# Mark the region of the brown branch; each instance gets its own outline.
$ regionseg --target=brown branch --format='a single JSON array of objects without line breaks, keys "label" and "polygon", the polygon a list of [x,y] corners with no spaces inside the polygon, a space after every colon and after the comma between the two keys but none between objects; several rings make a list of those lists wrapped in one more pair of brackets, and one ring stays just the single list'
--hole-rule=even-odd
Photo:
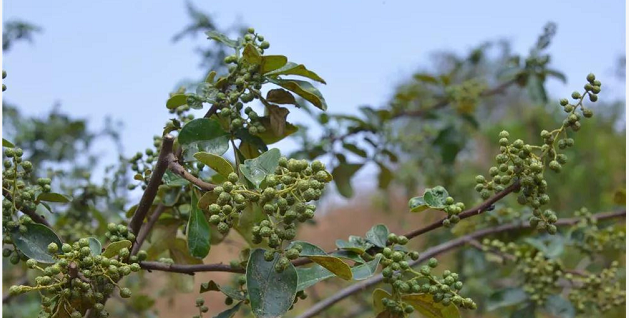
[{"label": "brown branch", "polygon": [[161,215],[167,208],[163,204],[159,204],[154,210],[152,214],[149,218],[146,224],[141,228],[139,233],[136,239],[136,243],[132,246],[131,255],[136,255],[139,251],[143,243],[146,239],[148,235],[157,221]]},{"label": "brown branch", "polygon": [[149,272],[153,270],[188,274],[193,275],[197,272],[222,272],[241,273],[245,273],[245,270],[241,268],[232,268],[230,265],[221,263],[211,264],[199,264],[191,265],[175,264],[171,264],[159,262],[146,261],[139,264],[144,269],[148,270]]},{"label": "brown branch", "polygon": [[[480,214],[486,211],[495,203],[514,191],[520,186],[519,181],[517,181],[512,184],[500,192],[496,194],[492,197],[483,202],[479,205],[473,208],[466,210],[462,212],[458,215],[461,220],[468,218],[472,216]],[[419,229],[410,232],[404,235],[409,239],[411,239],[415,237],[443,226],[443,221],[447,218],[443,218],[429,225]]]},{"label": "brown branch", "polygon": [[[428,112],[442,108],[451,103],[448,99],[444,98],[432,105],[423,109],[407,111],[403,111],[393,114],[392,118],[394,119],[402,117],[420,117],[426,115]],[[486,97],[495,95],[503,93],[508,88],[513,84],[517,83],[516,78],[511,80],[503,83],[493,88],[485,90],[479,94],[482,97]]]},{"label": "brown branch", "polygon": [[169,165],[169,156],[172,156],[174,137],[168,134],[163,137],[162,144],[157,161],[146,189],[143,194],[136,210],[129,224],[129,230],[137,236],[146,216],[152,206],[164,174]]},{"label": "brown branch", "polygon": [[[419,259],[410,262],[410,266],[415,266],[428,259],[435,256],[461,246],[473,240],[492,234],[503,232],[530,228],[529,222],[521,223],[507,224],[492,228],[483,229],[441,244],[428,249],[423,253],[421,253]],[[377,284],[383,280],[383,276],[380,274],[343,289],[327,299],[316,304],[296,318],[306,318],[313,317],[329,307],[354,294],[365,290],[368,288]],[[626,216],[626,210],[616,212],[604,213],[594,215],[595,219],[602,220]],[[568,225],[572,225],[578,222],[581,218],[567,218],[558,220],[555,224],[559,226]]]},{"label": "brown branch", "polygon": [[178,161],[177,157],[171,153],[167,158],[168,164],[168,168],[174,173],[180,176],[205,191],[210,191],[214,189],[215,185],[210,183],[205,182],[194,176],[187,171]]}]

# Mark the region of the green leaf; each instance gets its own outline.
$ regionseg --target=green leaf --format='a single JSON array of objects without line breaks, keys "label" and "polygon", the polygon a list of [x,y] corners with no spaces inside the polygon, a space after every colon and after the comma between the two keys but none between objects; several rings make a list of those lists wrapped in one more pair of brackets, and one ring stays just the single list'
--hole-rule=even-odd
[{"label": "green leaf", "polygon": [[445,201],[449,195],[447,191],[444,187],[440,186],[435,187],[426,189],[422,197],[415,197],[409,200],[409,208],[411,212],[420,212],[429,209],[441,209],[445,208]]},{"label": "green leaf", "polygon": [[276,167],[277,169],[279,163],[279,159],[281,155],[279,149],[273,148],[254,159],[248,159],[243,162],[239,167],[242,174],[258,188],[262,182],[266,177],[267,175],[275,173]]},{"label": "green leaf", "polygon": [[202,210],[198,208],[197,203],[198,200],[195,192],[191,191],[191,202],[192,210],[190,213],[187,229],[187,241],[189,254],[196,258],[201,259],[207,256],[210,250],[210,225]]},{"label": "green leaf", "polygon": [[386,290],[379,288],[377,288],[373,291],[372,296],[372,303],[374,308],[374,312],[378,313],[383,312],[386,308],[382,303],[382,299],[387,298],[391,299],[392,295],[388,292]]},{"label": "green leaf", "polygon": [[264,249],[256,249],[251,252],[246,271],[247,281],[247,288],[251,304],[251,309],[256,317],[264,318],[279,317],[286,313],[293,304],[296,294],[297,289],[298,277],[295,267],[291,264],[281,273],[277,273],[274,268],[279,259],[279,255],[275,254],[275,259],[268,263],[264,258]]},{"label": "green leaf", "polygon": [[354,242],[350,242],[342,240],[343,239],[339,239],[335,241],[336,245],[336,246],[340,249],[349,251],[354,252],[360,255],[364,254],[366,250],[365,246],[362,245]]},{"label": "green leaf", "polygon": [[543,79],[537,74],[530,74],[527,81],[527,90],[531,99],[535,103],[540,104],[544,104],[548,102],[546,91],[543,85]]},{"label": "green leaf", "polygon": [[318,89],[314,87],[311,83],[305,81],[293,80],[289,80],[277,79],[269,78],[268,80],[273,83],[295,93],[311,103],[318,108],[322,110],[327,110],[327,105],[322,95]]},{"label": "green leaf", "polygon": [[414,75],[413,74],[414,79],[421,82],[438,85],[440,82],[437,78],[428,74],[422,73],[418,73]]},{"label": "green leaf", "polygon": [[298,127],[288,122],[285,123],[284,130],[283,134],[281,135],[276,134],[271,127],[271,121],[269,117],[259,117],[259,122],[267,129],[262,133],[258,133],[258,137],[266,144],[269,145],[278,142],[286,137],[291,135],[298,131]]},{"label": "green leaf", "polygon": [[226,177],[231,173],[234,172],[234,169],[230,162],[220,156],[210,153],[201,152],[195,154],[194,157],[202,163],[208,166],[218,173]]},{"label": "green leaf", "polygon": [[170,257],[177,264],[202,264],[203,262],[202,260],[194,257],[189,253],[187,246],[187,241],[182,238],[176,238],[173,240],[171,239],[168,245],[168,249]]},{"label": "green leaf", "polygon": [[559,71],[550,69],[546,69],[545,72],[545,74],[556,78],[563,82],[565,84],[567,84],[567,79],[564,73],[563,73]]},{"label": "green leaf", "polygon": [[185,186],[189,184],[189,181],[180,176],[181,175],[176,174],[170,170],[167,170],[164,175],[163,174],[162,181],[167,185],[173,187],[181,187]]},{"label": "green leaf", "polygon": [[417,197],[414,197],[409,200],[409,208],[411,212],[421,212],[430,208],[425,202],[422,195]]},{"label": "green leaf", "polygon": [[378,266],[381,260],[381,257],[377,257],[372,260],[366,263],[362,264],[352,267],[352,274],[354,280],[363,280],[368,278],[374,275],[377,271]]},{"label": "green leaf", "polygon": [[210,71],[206,77],[205,82],[210,84],[214,83],[214,80],[217,73],[215,72],[217,71]]},{"label": "green leaf", "polygon": [[48,245],[51,243],[56,243],[60,249],[62,244],[59,238],[51,229],[44,225],[36,223],[23,224],[26,228],[26,232],[23,233],[19,231],[19,227],[14,228],[10,232],[11,239],[15,245],[24,255],[41,263],[55,263],[56,261],[53,256],[54,254],[48,252]]},{"label": "green leaf", "polygon": [[525,238],[525,242],[539,250],[542,253],[549,258],[554,259],[558,258],[563,253],[565,244],[565,240],[562,236],[556,235],[550,235],[543,237],[535,237]]},{"label": "green leaf", "polygon": [[211,39],[217,41],[226,45],[229,47],[233,48],[237,48],[239,45],[238,41],[230,39],[226,36],[225,35],[215,31],[207,31],[206,34],[210,40]]},{"label": "green leaf", "polygon": [[389,233],[389,229],[383,224],[379,224],[372,227],[366,234],[366,239],[373,244],[378,247],[383,248],[387,246],[387,240]]},{"label": "green leaf", "polygon": [[340,259],[336,257],[328,255],[324,250],[313,244],[303,241],[292,241],[287,249],[291,248],[297,244],[301,245],[302,249],[300,256],[306,257],[318,264],[322,266],[339,277],[346,280],[352,280],[352,272],[350,267],[344,262]]},{"label": "green leaf", "polygon": [[261,64],[262,62],[262,57],[257,48],[250,44],[246,44],[244,49],[243,52],[243,57],[245,61],[251,64]]},{"label": "green leaf", "polygon": [[286,90],[279,88],[277,89],[273,89],[268,91],[267,93],[266,100],[269,102],[280,104],[291,104],[295,105],[296,103],[295,97],[289,92]]},{"label": "green leaf", "polygon": [[559,295],[552,295],[546,300],[545,304],[544,309],[554,317],[563,318],[571,318],[575,317],[576,313],[575,309],[571,302]]},{"label": "green leaf", "polygon": [[390,182],[393,180],[394,176],[390,169],[384,165],[380,163],[378,163],[379,168],[380,166],[380,171],[378,175],[378,184],[379,188],[384,190],[385,189],[389,186]]},{"label": "green leaf", "polygon": [[102,245],[99,240],[93,237],[89,237],[88,239],[89,243],[89,247],[91,251],[92,255],[100,255],[102,252]]},{"label": "green leaf", "polygon": [[180,106],[187,104],[188,95],[184,94],[174,94],[167,100],[166,105],[168,109],[174,109]]},{"label": "green leaf", "polygon": [[280,136],[284,135],[285,128],[287,115],[289,114],[289,110],[283,107],[272,105],[267,105],[268,115],[270,122],[270,128],[274,134]]},{"label": "green leaf", "polygon": [[457,307],[451,303],[447,306],[444,306],[439,303],[435,303],[432,295],[428,294],[409,294],[405,295],[402,295],[401,299],[408,304],[414,307],[416,311],[423,315],[426,318],[459,318],[461,317]]},{"label": "green leaf", "polygon": [[269,55],[265,56],[262,56],[262,61],[260,71],[262,74],[279,69],[286,65],[287,61],[287,57],[282,55]]},{"label": "green leaf", "polygon": [[342,146],[347,150],[361,157],[365,158],[367,157],[367,153],[365,150],[361,149],[355,145],[353,144],[345,143],[344,142]]},{"label": "green leaf", "polygon": [[523,302],[527,300],[528,296],[524,290],[520,288],[509,288],[501,290],[492,293],[490,296],[487,303],[487,311],[492,311],[501,308],[515,305]]},{"label": "green leaf", "polygon": [[109,258],[111,258],[117,256],[120,250],[124,248],[129,248],[132,246],[132,242],[128,240],[123,240],[121,241],[113,242],[108,245],[102,254],[102,256]]},{"label": "green leaf", "polygon": [[365,261],[356,253],[351,251],[345,250],[337,250],[333,252],[329,254],[329,255],[354,261],[355,262],[360,263],[364,263]]},{"label": "green leaf", "polygon": [[299,267],[296,269],[298,276],[298,280],[297,291],[305,290],[305,289],[314,285],[321,281],[331,277],[336,276],[334,274],[320,265],[319,264],[309,267]]},{"label": "green leaf", "polygon": [[348,198],[353,196],[353,189],[351,185],[351,177],[364,165],[360,164],[341,163],[332,171],[332,175],[338,190],[341,195]]},{"label": "green leaf", "polygon": [[8,148],[13,148],[15,147],[13,143],[3,138],[2,139],[2,146]]},{"label": "green leaf", "polygon": [[37,196],[37,201],[57,202],[60,203],[67,203],[72,201],[72,197],[68,196],[62,194],[49,192],[50,193],[42,193]]},{"label": "green leaf", "polygon": [[217,155],[222,155],[229,149],[229,134],[223,130],[218,122],[212,119],[200,118],[188,122],[181,130],[178,136],[178,142],[186,152],[190,154],[190,158],[194,153],[201,152],[208,152]]},{"label": "green leaf", "polygon": [[302,64],[297,64],[292,62],[288,62],[282,67],[278,69],[271,72],[266,73],[262,72],[266,76],[270,76],[275,77],[279,75],[296,75],[304,77],[326,84],[324,80],[315,73],[309,70]]},{"label": "green leaf", "polygon": [[199,293],[203,293],[209,291],[219,291],[227,296],[232,298],[235,300],[244,300],[247,298],[240,291],[234,288],[227,286],[222,287],[214,281],[210,280],[209,282],[203,283],[201,284]]},{"label": "green leaf", "polygon": [[220,313],[213,317],[214,318],[232,318],[239,310],[242,304],[242,302],[238,302],[236,305]]}]

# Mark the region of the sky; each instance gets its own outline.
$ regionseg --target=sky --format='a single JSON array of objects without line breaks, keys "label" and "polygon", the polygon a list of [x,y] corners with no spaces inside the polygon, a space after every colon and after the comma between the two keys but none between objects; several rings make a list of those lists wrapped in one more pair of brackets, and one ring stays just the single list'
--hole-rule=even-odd
[{"label": "sky", "polygon": [[[558,32],[550,48],[553,68],[564,71],[568,78],[568,85],[552,80],[548,86],[552,96],[566,96],[583,85],[586,73],[594,72],[605,86],[599,100],[625,99],[625,83],[615,76],[614,71],[619,58],[625,54],[625,2],[620,0],[599,2],[575,0],[567,1],[367,1],[203,1],[195,0],[194,5],[214,16],[219,26],[226,27],[237,21],[246,26],[252,26],[272,43],[267,54],[281,54],[314,70],[329,83],[320,88],[327,101],[329,111],[335,113],[355,113],[360,105],[384,106],[396,85],[407,78],[420,67],[430,67],[432,53],[445,50],[463,53],[486,40],[508,39],[513,45],[514,52],[526,55],[547,21],[558,23]],[[181,78],[199,78],[208,71],[199,68],[200,60],[193,48],[206,39],[204,35],[173,44],[171,37],[190,22],[183,2],[138,0],[84,1],[25,1],[3,0],[3,20],[19,18],[43,27],[43,32],[36,35],[33,43],[19,42],[3,58],[2,66],[9,74],[4,83],[10,88],[2,98],[21,107],[24,113],[33,115],[45,112],[58,102],[62,109],[77,117],[86,118],[96,127],[101,127],[105,117],[110,116],[125,123],[122,135],[125,152],[131,154],[152,145],[152,136],[160,131],[169,116],[165,108],[165,100]],[[292,121],[300,122],[306,117],[295,110],[291,114]],[[104,157],[108,158],[107,147],[103,147]]]}]

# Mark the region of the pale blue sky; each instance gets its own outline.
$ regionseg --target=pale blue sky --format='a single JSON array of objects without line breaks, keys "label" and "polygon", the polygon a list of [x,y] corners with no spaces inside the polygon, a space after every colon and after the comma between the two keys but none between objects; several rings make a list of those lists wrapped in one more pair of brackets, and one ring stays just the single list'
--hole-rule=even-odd
[{"label": "pale blue sky", "polygon": [[[215,15],[220,26],[227,26],[238,20],[248,26],[253,26],[271,42],[270,54],[282,54],[297,62],[305,64],[327,80],[328,85],[321,88],[331,112],[355,112],[358,106],[365,104],[380,106],[386,102],[395,86],[420,66],[428,66],[430,54],[438,50],[452,50],[462,53],[484,41],[502,38],[511,40],[515,51],[525,55],[547,21],[558,23],[558,33],[550,49],[553,57],[552,66],[567,73],[569,84],[550,82],[551,96],[566,96],[583,85],[585,75],[592,71],[603,81],[605,90],[600,99],[625,98],[624,83],[616,78],[613,71],[619,57],[625,53],[625,1],[619,1],[381,1],[195,1],[196,6]],[[198,78],[207,71],[198,68],[199,60],[193,49],[205,36],[172,44],[171,37],[189,22],[183,1],[26,1],[8,0],[4,2],[3,19],[18,18],[40,25],[45,31],[37,35],[33,44],[19,43],[4,57],[3,68],[8,71],[6,100],[18,104],[26,114],[36,114],[47,110],[58,100],[64,110],[100,126],[104,116],[110,115],[125,122],[123,136],[126,153],[130,154],[152,145],[152,138],[169,116],[164,107],[165,100],[177,81],[185,77]],[[291,116],[297,123],[304,118],[296,109]]]}]

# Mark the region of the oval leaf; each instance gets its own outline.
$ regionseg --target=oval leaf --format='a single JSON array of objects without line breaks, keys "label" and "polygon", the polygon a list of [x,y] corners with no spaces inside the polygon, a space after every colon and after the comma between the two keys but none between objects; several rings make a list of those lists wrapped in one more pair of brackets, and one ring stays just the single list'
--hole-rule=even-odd
[{"label": "oval leaf", "polygon": [[360,164],[341,163],[332,171],[332,175],[338,190],[341,195],[348,198],[353,196],[353,189],[351,185],[351,179],[356,172],[364,165]]},{"label": "oval leaf", "polygon": [[226,177],[231,173],[234,172],[234,169],[230,162],[220,156],[211,153],[201,152],[194,155],[195,158],[204,164],[208,166],[218,173]]},{"label": "oval leaf", "polygon": [[305,99],[321,110],[327,110],[327,105],[325,100],[319,90],[310,83],[305,81],[293,80],[288,80],[268,78],[269,81],[290,91],[291,91]]},{"label": "oval leaf", "polygon": [[92,255],[100,255],[102,252],[102,245],[99,240],[93,237],[89,237],[88,239],[89,243],[89,247],[91,251]]},{"label": "oval leaf", "polygon": [[279,149],[274,148],[253,159],[248,159],[243,162],[239,167],[243,175],[257,187],[259,187],[262,182],[266,177],[267,175],[275,173],[275,171],[279,164],[279,159],[281,155]]},{"label": "oval leaf", "polygon": [[262,56],[262,63],[260,73],[264,74],[268,72],[276,70],[282,67],[287,64],[287,57],[282,55],[269,55],[267,56]]},{"label": "oval leaf", "polygon": [[187,102],[188,96],[184,94],[175,94],[170,97],[167,101],[166,105],[168,109],[173,109],[186,104]]},{"label": "oval leaf", "polygon": [[309,70],[302,64],[297,64],[292,62],[288,62],[285,66],[271,72],[266,73],[265,76],[289,75],[296,75],[306,77],[319,82],[326,84],[324,80],[315,73]]},{"label": "oval leaf", "polygon": [[302,247],[300,254],[303,257],[307,257],[314,262],[324,267],[337,276],[346,280],[352,279],[352,272],[350,267],[340,259],[336,257],[328,255],[324,250],[317,246],[308,242],[302,241],[294,241],[286,248],[289,249],[298,244]]},{"label": "oval leaf", "polygon": [[459,318],[461,317],[457,307],[452,303],[447,306],[444,306],[438,303],[435,303],[432,295],[428,294],[409,294],[401,296],[402,300],[415,308],[415,310],[427,318]]},{"label": "oval leaf", "polygon": [[[228,133],[223,130],[218,122],[212,119],[200,118],[188,122],[181,130],[178,136],[178,141],[184,150],[185,151],[191,155],[198,152],[206,152],[221,155],[225,153],[229,147],[229,138]],[[186,161],[193,159],[186,157]]]},{"label": "oval leaf", "polygon": [[381,248],[387,247],[387,241],[389,233],[389,229],[383,224],[379,224],[372,227],[366,234],[366,238],[368,241]]},{"label": "oval leaf", "polygon": [[10,232],[11,239],[16,246],[24,255],[41,263],[55,263],[55,259],[52,254],[48,252],[48,245],[51,243],[56,243],[60,250],[62,243],[58,236],[49,228],[41,224],[35,223],[24,224],[27,232],[21,233],[17,227]]},{"label": "oval leaf", "polygon": [[187,241],[189,254],[196,258],[201,259],[207,256],[210,250],[210,225],[202,210],[198,208],[197,197],[194,191],[191,194],[191,204],[192,210],[190,213],[187,229]]},{"label": "oval leaf", "polygon": [[264,249],[255,249],[251,254],[247,266],[246,273],[247,281],[246,285],[248,290],[251,304],[251,308],[255,316],[263,318],[280,317],[288,311],[292,305],[296,295],[298,279],[297,272],[294,266],[291,263],[282,273],[277,273],[274,268],[279,259],[279,255],[276,254],[275,259],[268,263],[264,258]]},{"label": "oval leaf", "polygon": [[296,101],[294,96],[289,92],[283,89],[271,89],[273,90],[269,90],[266,97],[267,101],[274,103],[281,104],[296,104]]},{"label": "oval leaf", "polygon": [[132,246],[132,242],[128,240],[121,240],[123,241],[119,241],[110,243],[102,254],[105,257],[109,258],[117,256],[120,250],[124,248],[128,248]]},{"label": "oval leaf", "polygon": [[47,193],[42,193],[38,195],[37,200],[37,201],[56,202],[63,203],[67,203],[72,201],[71,197],[57,193],[54,193],[51,192]]}]

